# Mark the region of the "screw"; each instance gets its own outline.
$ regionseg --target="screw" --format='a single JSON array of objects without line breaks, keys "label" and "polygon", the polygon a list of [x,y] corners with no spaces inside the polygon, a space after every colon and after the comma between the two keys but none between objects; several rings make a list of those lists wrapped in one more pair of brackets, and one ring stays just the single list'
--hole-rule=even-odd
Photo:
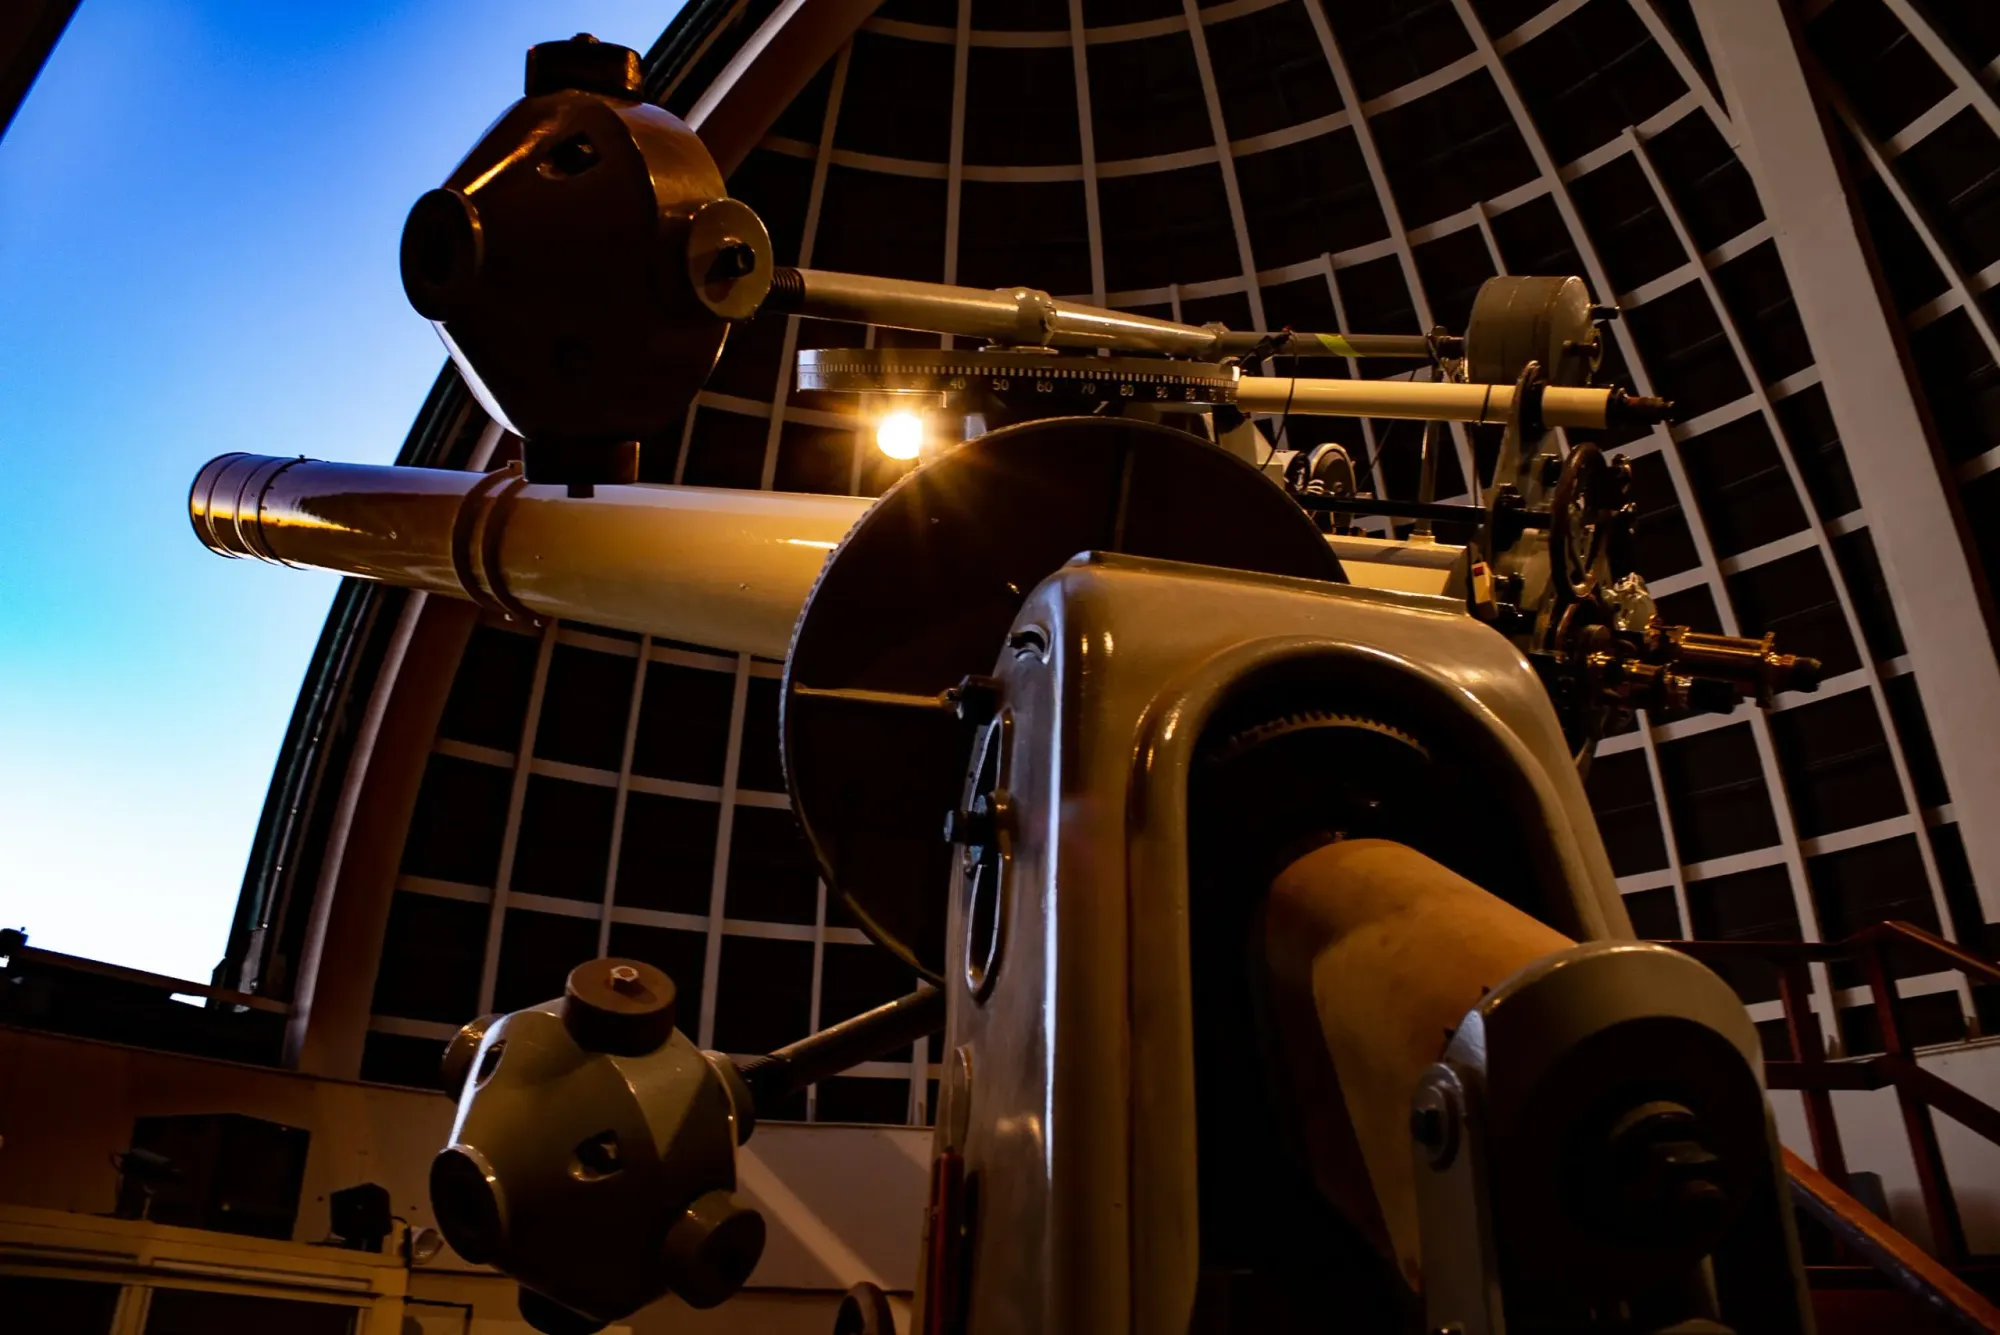
[{"label": "screw", "polygon": [[991,676],[968,675],[946,693],[959,720],[976,726],[982,726],[992,721],[998,711],[1000,683]]},{"label": "screw", "polygon": [[1412,1140],[1423,1149],[1432,1169],[1442,1171],[1455,1160],[1459,1134],[1458,1117],[1452,1094],[1427,1078],[1414,1097],[1408,1124]]},{"label": "screw", "polygon": [[975,800],[972,809],[955,811],[947,814],[944,825],[944,838],[947,843],[980,847],[990,842],[996,833],[994,817],[983,796]]},{"label": "screw", "polygon": [[750,244],[736,237],[725,237],[720,244],[707,276],[712,281],[731,280],[743,277],[754,271],[757,259],[755,250]]},{"label": "screw", "polygon": [[1427,1149],[1435,1150],[1443,1146],[1447,1131],[1447,1125],[1443,1109],[1435,1106],[1413,1108],[1410,1117],[1410,1129],[1412,1138]]}]

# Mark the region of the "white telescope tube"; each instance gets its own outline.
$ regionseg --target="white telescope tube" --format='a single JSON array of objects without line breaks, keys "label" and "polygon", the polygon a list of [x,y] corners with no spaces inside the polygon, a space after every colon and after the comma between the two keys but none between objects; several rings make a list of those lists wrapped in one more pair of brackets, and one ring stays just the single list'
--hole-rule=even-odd
[{"label": "white telescope tube", "polygon": [[[1245,413],[1283,413],[1454,421],[1473,423],[1506,423],[1513,409],[1517,387],[1505,384],[1329,379],[1292,379],[1244,375],[1237,381],[1235,406]],[[1549,427],[1602,428],[1629,414],[1628,420],[1655,420],[1666,407],[1654,400],[1631,398],[1612,388],[1572,388],[1551,386],[1542,390],[1541,419]]]},{"label": "white telescope tube", "polygon": [[576,619],[741,652],[784,658],[797,616],[830,551],[872,502],[860,497],[641,485],[599,487],[591,500],[570,499],[559,485],[529,485],[512,469],[485,474],[229,454],[202,467],[189,497],[196,536],[218,554],[315,568],[467,598],[515,617]]}]

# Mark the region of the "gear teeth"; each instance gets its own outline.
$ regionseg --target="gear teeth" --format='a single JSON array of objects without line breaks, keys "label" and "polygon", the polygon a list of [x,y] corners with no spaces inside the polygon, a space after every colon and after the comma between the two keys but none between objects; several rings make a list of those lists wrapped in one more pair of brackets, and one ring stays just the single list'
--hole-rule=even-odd
[{"label": "gear teeth", "polygon": [[1279,716],[1233,735],[1210,756],[1211,763],[1227,762],[1282,734],[1310,727],[1347,727],[1376,733],[1404,743],[1429,760],[1430,750],[1406,731],[1365,716],[1320,710],[1302,710]]}]

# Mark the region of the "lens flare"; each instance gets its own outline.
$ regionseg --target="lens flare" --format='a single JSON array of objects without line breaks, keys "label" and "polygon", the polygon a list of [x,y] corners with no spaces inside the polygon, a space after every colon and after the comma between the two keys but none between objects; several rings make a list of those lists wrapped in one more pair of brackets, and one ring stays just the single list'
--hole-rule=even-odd
[{"label": "lens flare", "polygon": [[876,437],[878,448],[888,457],[901,460],[915,459],[921,451],[924,434],[923,420],[917,413],[899,409],[886,415],[878,423]]}]

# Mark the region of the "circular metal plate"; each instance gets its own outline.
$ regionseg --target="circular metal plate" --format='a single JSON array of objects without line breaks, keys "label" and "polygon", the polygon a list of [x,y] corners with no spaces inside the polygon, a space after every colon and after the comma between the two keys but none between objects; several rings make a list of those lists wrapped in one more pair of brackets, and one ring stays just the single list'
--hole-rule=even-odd
[{"label": "circular metal plate", "polygon": [[1098,404],[1207,405],[1234,402],[1235,372],[1220,365],[1149,358],[1104,358],[1035,352],[882,348],[805,350],[798,352],[799,389],[870,393],[958,393],[983,390],[1011,400],[1045,405],[1050,412],[1088,412]]},{"label": "circular metal plate", "polygon": [[793,804],[830,889],[871,936],[932,980],[941,977],[952,854],[941,829],[962,793],[972,738],[971,729],[945,711],[801,693],[801,687],[936,696],[968,675],[990,673],[1022,603],[1035,587],[1080,551],[1110,551],[1281,575],[1341,582],[1345,574],[1310,518],[1251,465],[1187,433],[1135,420],[1096,417],[1043,419],[978,437],[900,481],[856,524],[830,559],[802,613],[787,662],[782,721],[784,761]]}]

